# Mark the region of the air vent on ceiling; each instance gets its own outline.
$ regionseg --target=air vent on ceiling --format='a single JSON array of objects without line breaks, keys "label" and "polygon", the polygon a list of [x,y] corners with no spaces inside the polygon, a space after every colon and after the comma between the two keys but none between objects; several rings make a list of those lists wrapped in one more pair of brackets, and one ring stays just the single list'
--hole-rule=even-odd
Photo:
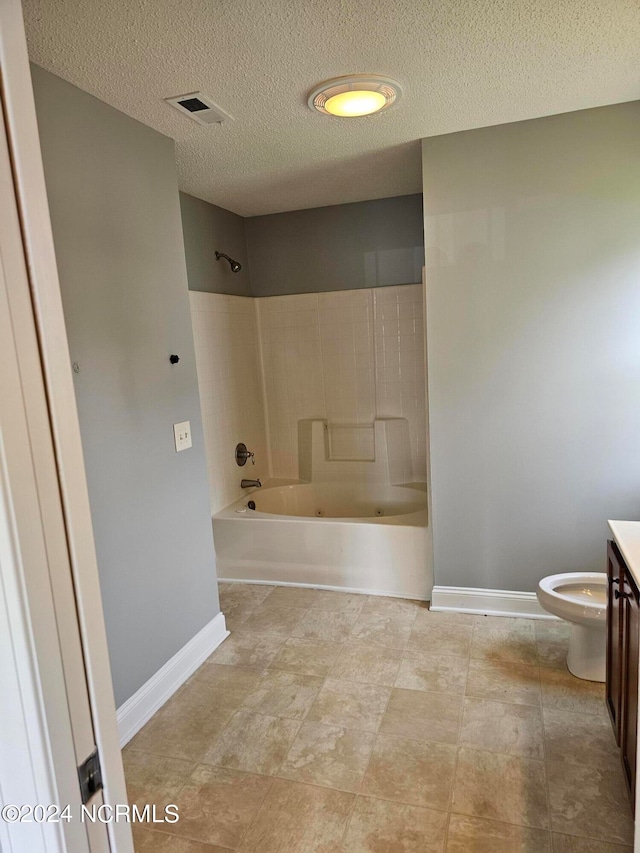
[{"label": "air vent on ceiling", "polygon": [[233,120],[233,118],[210,99],[199,91],[187,94],[164,99],[165,101],[201,125],[221,124],[226,120]]}]

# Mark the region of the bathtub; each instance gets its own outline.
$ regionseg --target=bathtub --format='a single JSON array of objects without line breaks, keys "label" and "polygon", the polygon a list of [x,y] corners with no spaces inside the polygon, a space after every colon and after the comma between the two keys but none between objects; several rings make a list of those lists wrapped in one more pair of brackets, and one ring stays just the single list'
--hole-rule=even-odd
[{"label": "bathtub", "polygon": [[[312,587],[429,600],[433,582],[429,566],[426,489],[423,485],[391,486],[375,484],[302,483],[291,485],[268,484],[213,516],[213,530],[219,580],[259,582]],[[248,501],[255,501],[255,509],[248,509]]]}]

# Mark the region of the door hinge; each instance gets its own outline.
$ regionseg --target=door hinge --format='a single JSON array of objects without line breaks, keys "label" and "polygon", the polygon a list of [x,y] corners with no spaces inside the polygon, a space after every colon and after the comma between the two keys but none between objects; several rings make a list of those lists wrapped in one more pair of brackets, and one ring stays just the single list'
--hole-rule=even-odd
[{"label": "door hinge", "polygon": [[103,784],[102,775],[98,751],[96,748],[93,753],[78,767],[78,774],[81,792],[82,802],[85,806],[89,801],[97,792],[103,788]]}]

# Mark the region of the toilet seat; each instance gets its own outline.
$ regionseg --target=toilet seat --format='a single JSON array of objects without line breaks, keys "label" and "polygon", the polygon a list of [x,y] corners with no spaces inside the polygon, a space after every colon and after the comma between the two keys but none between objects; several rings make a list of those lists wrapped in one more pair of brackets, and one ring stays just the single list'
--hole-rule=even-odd
[{"label": "toilet seat", "polygon": [[606,622],[607,578],[605,573],[591,572],[576,572],[552,575],[544,578],[539,582],[538,595],[539,602],[546,610],[568,621],[580,624],[588,624],[595,628],[598,623],[604,629]]}]

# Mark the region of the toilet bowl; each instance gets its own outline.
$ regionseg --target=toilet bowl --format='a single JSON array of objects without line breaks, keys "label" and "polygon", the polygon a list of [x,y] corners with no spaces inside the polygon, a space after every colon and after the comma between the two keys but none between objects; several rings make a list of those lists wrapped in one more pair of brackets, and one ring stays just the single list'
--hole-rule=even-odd
[{"label": "toilet bowl", "polygon": [[537,596],[540,605],[548,612],[572,623],[571,635],[567,660],[568,669],[575,677],[598,682],[604,682],[606,674],[606,620],[607,598],[607,577],[605,573],[584,572],[551,575],[542,579],[538,585]]}]

